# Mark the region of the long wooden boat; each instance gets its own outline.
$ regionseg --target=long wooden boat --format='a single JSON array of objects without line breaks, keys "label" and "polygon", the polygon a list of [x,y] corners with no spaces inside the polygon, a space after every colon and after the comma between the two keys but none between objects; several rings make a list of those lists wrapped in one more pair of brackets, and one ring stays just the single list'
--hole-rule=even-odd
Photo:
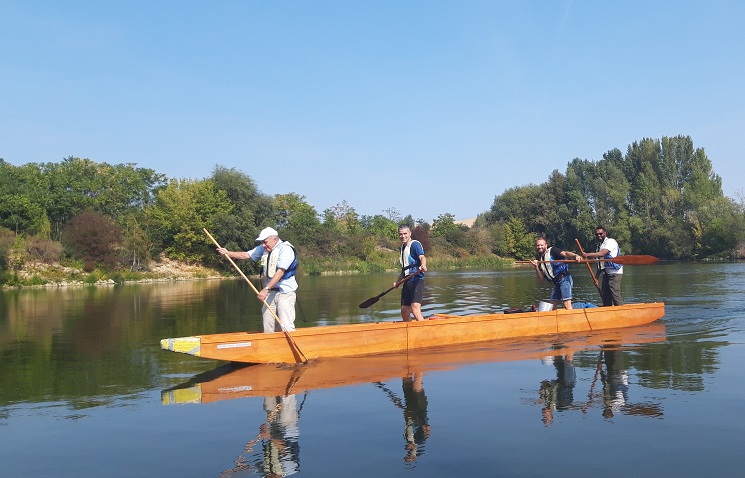
[{"label": "long wooden boat", "polygon": [[162,349],[210,359],[249,363],[294,363],[298,361],[292,346],[297,346],[308,359],[346,357],[409,351],[455,344],[465,344],[509,338],[542,336],[626,327],[650,323],[664,316],[664,302],[567,310],[563,309],[541,312],[529,312],[513,314],[487,314],[464,316],[437,314],[424,321],[351,324],[304,328],[291,332],[291,338],[281,332],[267,334],[240,332],[162,339],[161,344]]},{"label": "long wooden boat", "polygon": [[657,322],[633,327],[535,337],[526,339],[520,338],[429,348],[412,351],[338,358],[322,358],[310,361],[306,364],[224,364],[211,371],[202,373],[181,384],[161,392],[162,404],[206,403],[239,398],[286,395],[314,390],[368,383],[383,382],[417,373],[456,369],[473,364],[539,359],[549,356],[574,356],[583,351],[626,348],[641,344],[666,341],[665,323]]}]

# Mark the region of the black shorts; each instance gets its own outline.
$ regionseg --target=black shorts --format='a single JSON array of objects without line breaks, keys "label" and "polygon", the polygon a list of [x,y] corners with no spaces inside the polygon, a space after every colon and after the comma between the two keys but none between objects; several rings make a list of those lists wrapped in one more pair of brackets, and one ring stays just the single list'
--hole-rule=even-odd
[{"label": "black shorts", "polygon": [[422,303],[424,283],[424,279],[412,279],[403,284],[401,294],[401,306],[409,306],[413,303]]}]

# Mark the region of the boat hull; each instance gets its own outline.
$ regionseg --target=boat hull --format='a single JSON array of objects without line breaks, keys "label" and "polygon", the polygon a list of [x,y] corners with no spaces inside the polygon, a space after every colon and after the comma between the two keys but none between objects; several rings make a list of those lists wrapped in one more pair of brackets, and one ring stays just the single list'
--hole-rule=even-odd
[{"label": "boat hull", "polygon": [[[392,322],[351,324],[305,328],[291,332],[292,340],[308,359],[346,357],[417,350],[426,348],[513,338],[543,336],[567,333],[592,331],[635,326],[650,323],[664,316],[664,302],[568,310],[562,309],[544,312],[529,312],[514,314],[488,314],[465,316],[435,314],[427,320],[418,322]],[[235,332],[230,333],[163,339],[160,346],[165,350],[184,353],[208,359],[247,363],[297,363],[288,335],[280,332],[266,334],[262,333]]]},{"label": "boat hull", "polygon": [[438,370],[454,370],[468,365],[523,360],[544,359],[548,356],[572,356],[587,350],[605,350],[666,341],[666,331],[663,323],[659,321],[644,325],[589,332],[483,342],[476,344],[465,344],[375,355],[316,359],[304,364],[224,364],[211,371],[200,374],[184,383],[161,392],[162,404],[205,403],[240,398],[266,396],[281,396],[313,390],[385,381]]}]

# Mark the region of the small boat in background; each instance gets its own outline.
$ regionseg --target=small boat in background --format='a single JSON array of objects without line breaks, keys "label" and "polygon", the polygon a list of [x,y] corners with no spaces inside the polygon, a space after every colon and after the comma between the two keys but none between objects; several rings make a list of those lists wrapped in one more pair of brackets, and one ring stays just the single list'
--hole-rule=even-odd
[{"label": "small boat in background", "polygon": [[507,314],[500,313],[463,316],[442,314],[435,314],[425,321],[364,323],[302,328],[292,332],[258,333],[240,332],[161,339],[161,349],[188,354],[208,359],[247,363],[298,363],[298,348],[308,359],[364,356],[398,352],[409,352],[422,349],[497,340],[595,331],[636,326],[650,323],[664,316],[664,302],[565,310],[565,309]]}]

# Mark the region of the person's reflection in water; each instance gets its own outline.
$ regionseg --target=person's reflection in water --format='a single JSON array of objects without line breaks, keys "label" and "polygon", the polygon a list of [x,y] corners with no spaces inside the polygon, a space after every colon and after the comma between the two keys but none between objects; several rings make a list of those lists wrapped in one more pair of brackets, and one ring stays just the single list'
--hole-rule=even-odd
[{"label": "person's reflection in water", "polygon": [[628,372],[624,364],[623,355],[622,351],[606,349],[604,352],[604,356],[607,372],[604,382],[603,396],[604,406],[602,414],[604,418],[611,418],[623,408],[628,403],[628,391],[629,387]]},{"label": "person's reflection in water", "polygon": [[299,444],[298,440],[299,434],[297,423],[299,414],[297,406],[296,396],[293,394],[285,396],[269,396],[264,398],[264,409],[267,415],[266,422],[261,425],[259,436],[262,442],[263,470],[266,477],[281,477],[293,475],[299,471]]},{"label": "person's reflection in water", "polygon": [[542,381],[539,391],[539,403],[543,403],[542,414],[542,420],[546,426],[550,426],[554,418],[555,411],[565,410],[571,408],[573,403],[573,392],[576,382],[576,373],[572,354],[568,354],[563,356],[556,356],[550,357],[551,363],[555,366],[557,378],[554,380],[546,380]]},{"label": "person's reflection in water", "polygon": [[405,461],[409,462],[413,461],[424,452],[424,444],[429,436],[431,431],[427,415],[427,399],[424,392],[422,380],[424,375],[420,372],[415,372],[408,376],[402,378],[402,385],[405,403],[404,410],[404,416],[405,422],[404,435],[407,453]]},{"label": "person's reflection in water", "polygon": [[[260,426],[258,435],[246,444],[243,452],[236,460],[234,468],[222,472],[219,478],[225,478],[245,473],[251,469],[255,470],[257,474],[266,478],[273,478],[293,475],[299,471],[299,439],[298,422],[300,410],[298,409],[295,394],[283,396],[270,396],[264,397],[264,409],[266,413],[266,422]],[[259,443],[262,449],[260,455],[253,450]]]},{"label": "person's reflection in water", "polygon": [[386,393],[395,406],[403,410],[404,414],[404,438],[406,443],[405,448],[407,452],[404,460],[411,463],[424,453],[424,445],[430,434],[430,427],[427,415],[427,399],[423,387],[423,372],[415,372],[402,378],[402,385],[404,400],[401,399],[381,382],[373,383]]}]

